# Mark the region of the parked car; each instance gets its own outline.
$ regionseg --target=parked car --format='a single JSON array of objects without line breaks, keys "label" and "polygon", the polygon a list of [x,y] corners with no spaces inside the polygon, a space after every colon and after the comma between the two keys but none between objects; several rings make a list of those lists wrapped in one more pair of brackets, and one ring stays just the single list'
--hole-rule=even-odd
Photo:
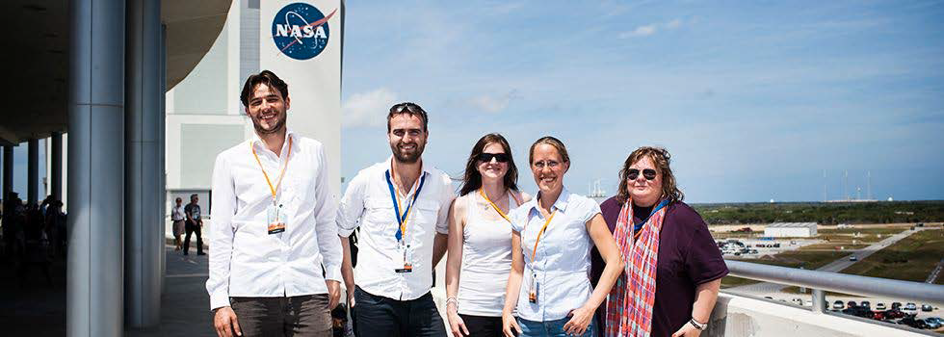
[{"label": "parked car", "polygon": [[931,305],[927,304],[922,304],[921,309],[921,310],[925,312],[929,312],[933,311],[933,307]]},{"label": "parked car", "polygon": [[897,309],[890,309],[883,312],[883,313],[886,319],[898,319],[903,318],[908,316],[907,314]]},{"label": "parked car", "polygon": [[853,255],[849,257],[849,261],[858,261],[858,257],[855,255]]},{"label": "parked car", "polygon": [[880,302],[876,304],[875,309],[876,310],[878,310],[883,311],[887,309],[887,308],[884,302]]},{"label": "parked car", "polygon": [[902,303],[900,302],[892,302],[891,305],[891,309],[900,309],[902,305]]},{"label": "parked car", "polygon": [[803,306],[803,300],[798,298],[793,298],[791,301],[797,305],[802,306]]},{"label": "parked car", "polygon": [[870,301],[861,301],[860,305],[859,306],[869,310],[871,310],[871,305]]},{"label": "parked car", "polygon": [[916,311],[917,309],[917,307],[915,303],[909,302],[902,308],[902,310],[907,311]]},{"label": "parked car", "polygon": [[944,320],[943,320],[939,317],[929,317],[925,318],[926,323],[927,322],[932,322],[940,324],[944,324]]},{"label": "parked car", "polygon": [[916,319],[913,317],[905,317],[898,321],[898,324],[901,324],[910,326],[919,329],[927,329],[928,327],[927,323],[924,320],[920,319]]},{"label": "parked car", "polygon": [[833,304],[833,309],[838,310],[844,309],[844,303],[840,300],[836,300]]},{"label": "parked car", "polygon": [[940,320],[930,320],[930,318],[925,318],[924,320],[929,329],[937,329],[944,325]]}]

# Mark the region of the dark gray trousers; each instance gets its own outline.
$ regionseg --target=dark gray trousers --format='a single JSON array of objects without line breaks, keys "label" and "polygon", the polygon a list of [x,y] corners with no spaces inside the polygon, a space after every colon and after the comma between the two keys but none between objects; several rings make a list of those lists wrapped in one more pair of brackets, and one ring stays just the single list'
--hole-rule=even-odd
[{"label": "dark gray trousers", "polygon": [[327,337],[332,336],[332,323],[327,294],[318,294],[305,296],[289,297],[234,297],[230,299],[231,307],[235,313],[244,337],[268,336],[310,336]]}]

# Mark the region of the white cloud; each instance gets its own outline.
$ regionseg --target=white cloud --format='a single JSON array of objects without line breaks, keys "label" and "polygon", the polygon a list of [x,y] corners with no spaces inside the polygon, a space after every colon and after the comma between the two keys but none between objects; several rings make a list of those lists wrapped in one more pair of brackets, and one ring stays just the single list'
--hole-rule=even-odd
[{"label": "white cloud", "polygon": [[665,25],[667,29],[675,29],[681,26],[682,22],[680,19],[675,19],[670,21]]},{"label": "white cloud", "polygon": [[472,99],[471,103],[476,108],[491,113],[496,113],[505,109],[513,99],[519,98],[517,90],[512,90],[504,94],[496,96],[490,95],[483,95]]},{"label": "white cloud", "polygon": [[344,127],[371,126],[380,126],[385,125],[386,121],[385,117],[389,109],[397,100],[397,94],[386,88],[381,88],[367,92],[352,94],[346,101],[342,103],[343,123]]},{"label": "white cloud", "polygon": [[648,25],[640,26],[633,30],[634,31],[624,32],[619,35],[619,38],[623,39],[627,38],[648,36],[653,34],[658,30],[654,24],[652,25]]},{"label": "white cloud", "polygon": [[662,24],[655,23],[647,25],[640,26],[631,31],[621,33],[617,36],[621,39],[631,38],[636,37],[644,37],[652,35],[659,31],[660,27],[666,30],[673,30],[679,28],[684,22],[680,19],[674,19]]}]

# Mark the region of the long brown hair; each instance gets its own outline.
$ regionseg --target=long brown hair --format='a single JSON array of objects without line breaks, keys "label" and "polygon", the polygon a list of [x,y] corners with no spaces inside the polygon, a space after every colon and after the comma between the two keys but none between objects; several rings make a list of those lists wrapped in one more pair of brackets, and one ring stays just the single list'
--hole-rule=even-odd
[{"label": "long brown hair", "polygon": [[510,145],[506,139],[501,135],[497,133],[491,133],[484,136],[474,145],[468,158],[464,176],[463,183],[460,189],[460,197],[479,189],[482,185],[482,178],[480,173],[477,169],[478,156],[484,152],[484,148],[491,144],[496,143],[501,145],[505,153],[509,156],[508,169],[504,177],[503,182],[505,187],[513,191],[518,191],[517,183],[518,172],[512,156]]},{"label": "long brown hair", "polygon": [[629,167],[643,158],[647,157],[651,160],[662,175],[662,198],[668,198],[670,203],[675,203],[684,199],[684,194],[678,189],[675,177],[670,167],[671,156],[665,148],[644,146],[633,151],[627,158],[619,174],[620,183],[617,197],[617,201],[622,204],[629,200],[628,183],[627,178]]}]

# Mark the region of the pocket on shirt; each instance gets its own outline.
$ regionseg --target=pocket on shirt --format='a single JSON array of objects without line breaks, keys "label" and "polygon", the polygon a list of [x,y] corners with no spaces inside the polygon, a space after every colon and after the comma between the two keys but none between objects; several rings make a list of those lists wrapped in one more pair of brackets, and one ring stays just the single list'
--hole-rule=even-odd
[{"label": "pocket on shirt", "polygon": [[385,230],[390,229],[395,231],[396,225],[396,217],[391,198],[367,198],[365,201],[365,209],[364,220],[361,225],[379,226]]},{"label": "pocket on shirt", "polygon": [[435,225],[437,221],[440,207],[440,203],[430,200],[417,200],[415,205],[416,209],[414,214],[410,215],[413,220],[424,224],[430,224]]}]

